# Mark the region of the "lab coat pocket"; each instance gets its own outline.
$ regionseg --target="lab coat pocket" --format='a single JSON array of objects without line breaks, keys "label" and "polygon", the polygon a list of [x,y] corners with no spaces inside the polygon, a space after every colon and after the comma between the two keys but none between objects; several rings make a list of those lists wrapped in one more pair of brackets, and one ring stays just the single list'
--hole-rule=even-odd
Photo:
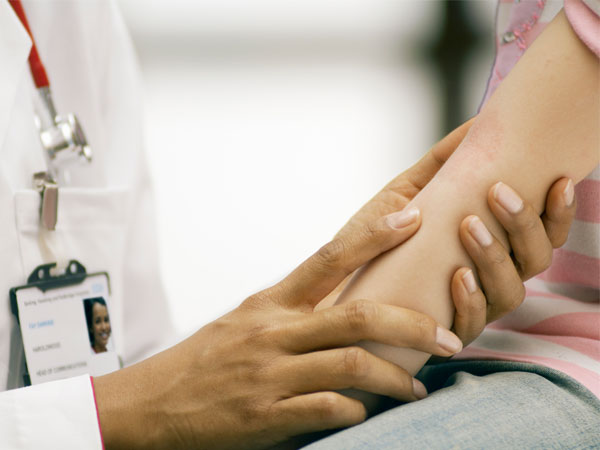
[{"label": "lab coat pocket", "polygon": [[85,266],[88,273],[105,272],[109,274],[111,287],[110,312],[115,346],[118,353],[121,354],[123,309],[122,292],[122,281],[123,265],[128,219],[128,191],[123,189],[60,188],[58,202],[58,219],[55,231],[42,230],[40,223],[40,196],[36,191],[30,190],[16,191],[15,196],[15,213],[21,260],[24,272],[28,274],[40,264],[56,262],[63,268],[69,260],[75,259]]}]

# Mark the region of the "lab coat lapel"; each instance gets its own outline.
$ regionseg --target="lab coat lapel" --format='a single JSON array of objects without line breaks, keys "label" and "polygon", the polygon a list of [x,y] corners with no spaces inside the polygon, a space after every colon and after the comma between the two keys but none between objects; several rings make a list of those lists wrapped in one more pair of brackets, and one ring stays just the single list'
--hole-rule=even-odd
[{"label": "lab coat lapel", "polygon": [[11,7],[7,1],[0,0],[0,150],[1,150],[10,120],[10,116],[14,106],[15,96],[24,70],[29,70],[26,63],[31,47],[31,41],[29,36]]}]

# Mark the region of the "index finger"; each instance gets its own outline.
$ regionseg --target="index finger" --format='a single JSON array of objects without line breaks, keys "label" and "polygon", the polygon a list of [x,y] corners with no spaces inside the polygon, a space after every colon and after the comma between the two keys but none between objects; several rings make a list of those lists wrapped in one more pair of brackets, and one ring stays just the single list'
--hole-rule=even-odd
[{"label": "index finger", "polygon": [[575,217],[576,209],[576,200],[573,182],[568,178],[561,178],[553,184],[548,193],[546,203],[544,214],[542,216],[542,221],[550,242],[554,248],[560,248],[566,241],[572,224]]},{"label": "index finger", "polygon": [[412,236],[420,226],[420,214],[417,208],[405,208],[404,210],[384,216],[373,223],[363,227],[354,232],[335,239],[324,246],[304,262],[279,284],[280,291],[282,295],[280,300],[288,305],[308,307],[310,310],[352,272],[380,254],[402,243]]},{"label": "index finger", "polygon": [[441,356],[450,356],[462,350],[462,343],[456,335],[425,314],[412,310],[391,305],[382,304],[362,300],[334,306],[314,313],[308,313],[286,325],[286,332],[280,339],[281,344],[290,351],[301,353],[331,348],[343,347],[367,340],[398,347],[405,347]]}]

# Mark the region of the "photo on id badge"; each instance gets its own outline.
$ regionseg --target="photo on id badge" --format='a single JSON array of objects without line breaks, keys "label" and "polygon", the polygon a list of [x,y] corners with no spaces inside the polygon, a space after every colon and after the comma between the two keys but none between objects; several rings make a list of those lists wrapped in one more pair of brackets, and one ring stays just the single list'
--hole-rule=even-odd
[{"label": "photo on id badge", "polygon": [[107,302],[103,297],[85,298],[83,302],[88,332],[89,341],[92,353],[96,354],[114,350],[111,338],[111,327]]},{"label": "photo on id badge", "polygon": [[120,369],[120,360],[116,351],[111,320],[111,310],[109,281],[107,273],[84,274],[73,283],[64,278],[40,281],[13,289],[11,294],[20,326],[27,369],[25,384],[34,384],[84,374],[98,376]]}]

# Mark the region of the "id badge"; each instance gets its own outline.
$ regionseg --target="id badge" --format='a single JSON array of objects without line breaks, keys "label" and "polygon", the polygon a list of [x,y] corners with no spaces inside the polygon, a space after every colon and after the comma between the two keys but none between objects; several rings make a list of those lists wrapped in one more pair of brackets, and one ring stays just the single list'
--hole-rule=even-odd
[{"label": "id badge", "polygon": [[121,363],[116,351],[110,323],[110,289],[108,273],[103,272],[87,274],[85,268],[78,261],[70,261],[64,274],[53,276],[50,271],[55,267],[55,263],[41,265],[34,270],[28,279],[27,285],[17,287],[10,289],[11,308],[20,326],[26,363],[25,385],[36,384],[86,374],[98,376],[120,369]]}]

